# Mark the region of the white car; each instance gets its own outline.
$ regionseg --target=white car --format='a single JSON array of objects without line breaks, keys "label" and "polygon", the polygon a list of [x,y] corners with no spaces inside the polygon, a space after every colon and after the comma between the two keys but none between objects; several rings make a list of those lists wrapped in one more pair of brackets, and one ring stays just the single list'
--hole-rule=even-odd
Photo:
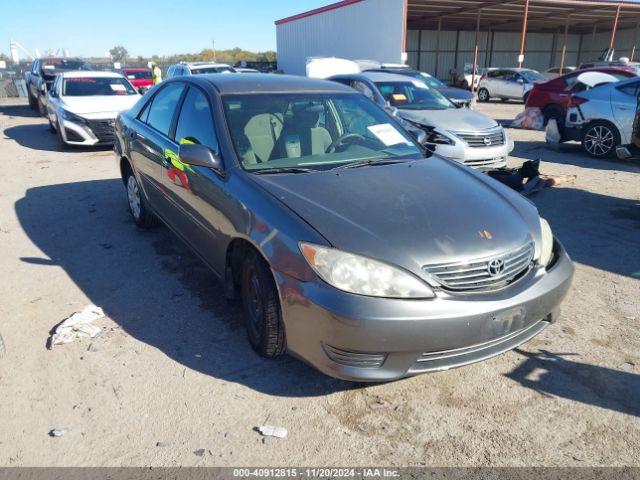
[{"label": "white car", "polygon": [[47,95],[47,114],[51,131],[56,133],[62,145],[80,145],[89,146],[101,144],[112,144],[114,140],[114,124],[118,113],[131,108],[141,97],[137,90],[123,75],[113,72],[83,71],[69,71],[58,75]]},{"label": "white car", "polygon": [[493,98],[499,98],[505,101],[510,99],[514,99],[522,101],[526,103],[529,91],[533,88],[534,84],[548,81],[538,71],[530,69],[520,68],[500,68],[489,70],[483,75],[478,84],[478,101],[482,102],[486,102]]},{"label": "white car", "polygon": [[383,108],[413,127],[423,131],[425,135],[423,143],[426,147],[439,155],[477,169],[486,170],[504,167],[509,154],[515,146],[507,133],[496,121],[477,111],[457,106],[436,89],[432,88],[420,79],[398,74],[383,72],[364,72],[357,74],[346,74],[331,76],[330,80],[350,86],[359,91]]},{"label": "white car", "polygon": [[166,78],[171,78],[181,76],[201,74],[224,73],[236,73],[236,69],[227,64],[212,62],[180,62],[182,63],[171,65],[167,71]]},{"label": "white car", "polygon": [[624,81],[607,83],[573,95],[567,113],[563,135],[563,140],[579,140],[587,153],[593,157],[602,158],[612,156],[615,152],[617,146],[631,143],[631,136],[640,90],[640,78],[635,77]]}]

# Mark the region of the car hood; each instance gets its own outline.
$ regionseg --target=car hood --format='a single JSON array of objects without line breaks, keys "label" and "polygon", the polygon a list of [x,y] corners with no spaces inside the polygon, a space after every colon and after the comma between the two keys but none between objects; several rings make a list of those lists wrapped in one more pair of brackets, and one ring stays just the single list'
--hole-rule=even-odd
[{"label": "car hood", "polygon": [[441,87],[437,89],[437,90],[448,98],[453,99],[467,101],[471,101],[474,96],[470,91],[458,88],[450,87]]},{"label": "car hood", "polygon": [[79,115],[106,114],[115,116],[120,112],[131,108],[141,97],[137,95],[124,95],[94,96],[72,97],[64,97],[61,106],[66,110]]},{"label": "car hood", "polygon": [[421,125],[439,128],[443,130],[460,131],[474,131],[487,129],[497,127],[498,123],[494,120],[479,112],[465,108],[451,109],[442,110],[407,110],[399,109],[398,115],[407,120]]},{"label": "car hood", "polygon": [[540,230],[537,209],[528,200],[488,177],[448,160],[434,156],[429,158],[398,164],[302,174],[253,175],[254,180],[281,201],[315,229],[334,247],[401,266],[424,277],[421,267],[427,264],[461,261],[497,254],[521,246],[530,238],[538,242]]}]

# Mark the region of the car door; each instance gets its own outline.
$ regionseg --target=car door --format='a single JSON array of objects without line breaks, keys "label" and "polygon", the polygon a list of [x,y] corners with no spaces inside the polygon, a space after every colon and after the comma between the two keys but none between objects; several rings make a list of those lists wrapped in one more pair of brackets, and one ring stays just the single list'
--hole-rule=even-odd
[{"label": "car door", "polygon": [[223,176],[209,168],[182,163],[179,154],[180,146],[186,144],[197,144],[207,146],[214,154],[219,155],[218,139],[213,118],[212,106],[205,92],[196,86],[190,85],[183,99],[170,145],[165,149],[165,159],[162,170],[162,181],[170,210],[167,214],[170,222],[197,252],[212,266],[218,265],[220,252],[224,250],[222,231],[227,231],[230,225],[223,212],[223,207],[227,202],[226,182]]},{"label": "car door", "polygon": [[162,175],[162,167],[165,160],[164,152],[171,144],[169,137],[174,121],[179,103],[186,87],[183,82],[172,82],[162,86],[142,110],[135,122],[136,127],[129,132],[130,142],[131,159],[137,172],[138,172],[141,185],[153,209],[164,218],[168,209],[161,181]]},{"label": "car door", "polygon": [[615,119],[621,127],[622,143],[628,143],[630,137],[638,103],[638,95],[640,92],[640,80],[629,83],[611,89],[611,103],[613,114]]},{"label": "car door", "polygon": [[524,85],[524,78],[520,76],[517,72],[509,71],[505,73],[505,74],[502,80],[502,96],[508,98],[521,99],[523,95]]},{"label": "car door", "polygon": [[504,87],[503,82],[504,72],[500,70],[492,70],[487,73],[486,82],[486,87],[489,92],[491,96],[503,96],[503,91],[502,91]]}]

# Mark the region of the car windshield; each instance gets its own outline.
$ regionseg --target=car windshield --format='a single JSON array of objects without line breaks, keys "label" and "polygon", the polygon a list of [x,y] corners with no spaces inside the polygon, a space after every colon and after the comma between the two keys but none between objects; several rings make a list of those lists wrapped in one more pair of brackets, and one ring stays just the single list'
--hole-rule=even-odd
[{"label": "car windshield", "polygon": [[420,75],[420,79],[424,82],[429,86],[433,88],[439,88],[446,87],[446,86],[443,82],[436,78],[430,75],[421,72]]},{"label": "car windshield", "polygon": [[126,77],[129,79],[151,79],[152,77],[151,71],[147,70],[143,70],[139,71],[126,71]]},{"label": "car windshield", "polygon": [[232,73],[235,71],[231,67],[225,66],[211,66],[207,67],[191,67],[192,74],[200,74],[221,73]]},{"label": "car windshield", "polygon": [[396,125],[394,120],[367,98],[360,94],[336,93],[318,94],[302,93],[227,95],[223,97],[225,115],[235,150],[244,169],[262,173],[275,172],[293,168],[299,171],[329,169],[352,163],[368,162],[401,161],[423,156],[422,152],[406,132]]},{"label": "car windshield", "polygon": [[383,82],[376,82],[376,85],[382,95],[391,105],[400,109],[413,110],[440,110],[456,108],[449,100],[436,90],[431,88],[422,81],[417,80],[404,82],[397,81]]},{"label": "car windshield", "polygon": [[522,70],[524,71],[520,71],[520,73],[524,78],[530,82],[534,82],[545,81],[547,80],[543,75],[536,71],[530,70]]},{"label": "car windshield", "polygon": [[42,61],[42,68],[48,70],[91,70],[90,66],[86,62],[79,60],[57,59],[48,59]]},{"label": "car windshield", "polygon": [[62,92],[62,96],[101,96],[124,95],[135,95],[136,91],[129,82],[122,78],[114,77],[70,77],[64,79],[63,83]]}]

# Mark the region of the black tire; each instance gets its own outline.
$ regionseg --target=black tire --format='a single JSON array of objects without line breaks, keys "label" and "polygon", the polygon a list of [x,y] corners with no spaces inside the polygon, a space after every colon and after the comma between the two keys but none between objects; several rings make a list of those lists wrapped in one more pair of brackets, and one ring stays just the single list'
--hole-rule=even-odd
[{"label": "black tire", "polygon": [[130,167],[127,167],[125,174],[125,186],[127,193],[127,201],[130,213],[137,227],[144,229],[149,229],[156,226],[158,222],[157,218],[150,210],[140,188],[137,180]]},{"label": "black tire", "polygon": [[584,128],[581,141],[583,149],[591,156],[595,158],[609,158],[615,153],[616,147],[620,145],[620,134],[616,127],[608,122],[602,121],[596,121]]},{"label": "black tire", "polygon": [[561,106],[557,104],[550,104],[545,106],[542,110],[543,115],[545,124],[551,119],[555,119],[558,121],[563,120],[564,112]]},{"label": "black tire", "polygon": [[256,251],[250,251],[243,264],[241,284],[243,313],[249,341],[253,349],[260,355],[267,358],[277,357],[285,352],[286,347],[284,326],[281,317],[281,312],[278,292],[270,268],[261,256]]},{"label": "black tire", "polygon": [[37,102],[38,104],[38,109],[41,116],[46,117],[47,117],[47,111],[46,106],[43,102],[38,100]]},{"label": "black tire", "polygon": [[490,96],[488,90],[485,88],[480,88],[477,95],[479,103],[480,102],[487,102],[490,100]]},{"label": "black tire", "polygon": [[[31,94],[30,89],[28,92],[28,98],[29,106],[31,110],[37,110],[38,108],[38,103],[36,98]],[[26,88],[29,89],[29,87]]]},{"label": "black tire", "polygon": [[57,131],[54,125],[49,118],[49,129],[50,133],[55,134],[57,133]]}]

